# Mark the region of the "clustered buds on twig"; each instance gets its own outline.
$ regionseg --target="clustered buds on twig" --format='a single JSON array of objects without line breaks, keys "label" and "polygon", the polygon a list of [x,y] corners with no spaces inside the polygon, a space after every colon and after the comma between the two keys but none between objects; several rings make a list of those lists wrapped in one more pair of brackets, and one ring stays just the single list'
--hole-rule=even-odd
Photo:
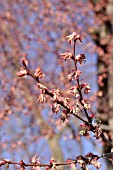
[{"label": "clustered buds on twig", "polygon": [[74,59],[74,57],[72,53],[65,52],[67,53],[62,53],[61,56],[65,61],[67,60]]},{"label": "clustered buds on twig", "polygon": [[36,78],[37,77],[43,79],[45,76],[45,74],[43,74],[40,67],[36,67],[38,68],[36,69],[34,74]]},{"label": "clustered buds on twig", "polygon": [[75,41],[79,40],[81,43],[82,41],[83,36],[80,35],[75,32],[74,32],[68,36],[66,36],[67,40],[69,44],[72,44],[73,41]]},{"label": "clustered buds on twig", "polygon": [[28,74],[27,70],[22,70],[18,72],[17,75],[18,77],[22,77],[26,78]]},{"label": "clustered buds on twig", "polygon": [[[113,145],[104,135],[100,127],[100,124],[98,123],[95,125],[93,125],[93,120],[95,121],[96,120],[95,115],[94,113],[89,113],[90,108],[91,106],[88,100],[84,99],[82,93],[84,92],[85,96],[89,94],[91,90],[90,86],[88,83],[84,83],[80,84],[80,81],[79,76],[83,73],[79,70],[78,70],[77,66],[78,62],[81,66],[86,63],[86,57],[84,54],[80,54],[76,55],[75,52],[75,48],[77,40],[78,41],[82,42],[82,40],[83,36],[80,35],[75,32],[74,32],[66,37],[69,44],[72,44],[74,41],[74,50],[73,54],[69,52],[62,53],[61,56],[65,61],[68,60],[73,61],[75,67],[70,74],[66,75],[69,81],[75,80],[75,85],[70,88],[71,93],[72,92],[76,99],[75,100],[75,105],[73,106],[69,106],[69,98],[67,98],[63,97],[59,89],[54,89],[50,92],[47,87],[40,82],[40,79],[42,79],[46,76],[42,72],[40,67],[39,67],[35,70],[34,74],[29,70],[25,62],[25,60],[22,60],[22,64],[24,65],[25,69],[18,72],[17,75],[19,77],[26,77],[28,74],[38,82],[38,89],[39,87],[41,93],[38,98],[38,101],[42,103],[46,102],[46,100],[45,95],[49,95],[52,99],[53,100],[52,107],[52,111],[57,114],[59,112],[61,112],[60,119],[64,122],[69,119],[71,115],[73,115],[84,123],[80,125],[82,129],[79,133],[84,136],[88,136],[90,131],[93,132],[96,139],[102,138],[102,140],[108,142],[113,148]],[[39,159],[37,162],[37,155],[35,155],[32,159],[32,165],[26,164],[22,161],[20,163],[16,163],[14,164],[19,164],[21,168],[25,169],[28,166],[33,166],[33,169],[40,170],[40,167],[46,167],[46,170],[53,169],[57,170],[57,167],[63,165],[69,165],[71,169],[77,170],[76,169],[76,164],[79,164],[82,169],[88,170],[87,164],[88,165],[92,165],[98,169],[102,166],[101,165],[98,161],[101,157],[108,156],[109,154],[109,156],[113,154],[112,152],[101,156],[100,157],[90,152],[87,155],[83,156],[79,156],[74,160],[69,159],[64,163],[57,163],[55,159],[52,158],[50,161],[50,164],[46,165],[46,164],[41,165]],[[80,111],[81,106],[85,114],[86,118],[87,119],[81,118],[83,117],[79,115]],[[7,163],[10,164],[14,162],[10,162],[3,160],[0,162],[0,166],[1,166]]]},{"label": "clustered buds on twig", "polygon": [[85,60],[86,58],[84,54],[80,54],[76,56],[76,62],[77,60],[80,64],[81,65],[82,65],[87,61]]}]

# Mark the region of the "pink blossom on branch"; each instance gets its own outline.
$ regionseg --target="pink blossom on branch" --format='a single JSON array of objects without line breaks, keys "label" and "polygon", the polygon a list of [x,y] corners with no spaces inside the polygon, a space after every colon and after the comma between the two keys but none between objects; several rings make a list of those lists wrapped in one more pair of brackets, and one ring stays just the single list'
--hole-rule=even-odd
[{"label": "pink blossom on branch", "polygon": [[46,86],[42,85],[44,84],[38,83],[37,84],[38,88],[40,89],[42,93],[45,93],[45,90],[47,90]]},{"label": "pink blossom on branch", "polygon": [[66,118],[68,120],[70,116],[67,110],[63,110],[61,117],[60,117],[63,122],[65,122]]},{"label": "pink blossom on branch", "polygon": [[87,110],[89,110],[91,106],[89,102],[85,99],[83,99],[82,102],[84,104],[84,108]]},{"label": "pink blossom on branch", "polygon": [[60,104],[57,104],[57,102],[54,102],[52,105],[52,110],[54,113],[58,113],[60,110]]},{"label": "pink blossom on branch", "polygon": [[[41,83],[40,82],[38,78],[44,78],[44,76],[46,75],[42,74],[41,68],[38,67],[35,72],[34,75],[30,72],[25,63],[23,61],[23,64],[26,68],[26,70],[22,71],[21,70],[18,74],[19,77],[23,77],[25,73],[25,75],[29,73],[29,75],[35,79],[38,83],[38,86],[41,91],[41,93],[39,97],[38,98],[39,101],[43,103],[45,100],[44,96],[45,94],[50,96],[53,100],[52,109],[53,112],[58,113],[60,110],[60,108],[64,108],[64,109],[61,113],[61,117],[60,117],[63,122],[66,120],[68,120],[71,114],[78,118],[79,119],[85,123],[82,126],[83,129],[80,132],[80,134],[84,136],[88,136],[90,131],[92,131],[97,139],[101,137],[103,135],[101,130],[97,122],[97,126],[95,126],[92,124],[92,120],[94,117],[94,115],[89,115],[88,111],[90,108],[90,104],[87,100],[83,98],[82,93],[82,89],[83,89],[85,94],[88,94],[90,91],[91,90],[89,84],[87,83],[80,84],[79,76],[81,75],[81,71],[77,69],[77,62],[81,63],[79,64],[81,65],[85,63],[86,62],[86,58],[84,54],[80,54],[75,57],[75,47],[76,43],[75,43],[77,40],[82,41],[83,36],[77,35],[74,31],[71,35],[67,36],[68,40],[68,43],[72,44],[73,41],[74,43],[74,54],[70,53],[67,53],[61,54],[61,56],[64,60],[68,60],[73,59],[75,68],[74,69],[71,73],[67,76],[70,81],[74,79],[76,80],[76,86],[71,87],[71,89],[70,89],[76,97],[79,97],[79,101],[78,98],[75,102],[75,106],[70,107],[69,104],[69,99],[67,98],[62,97],[59,89],[54,89],[51,91],[50,91]],[[87,165],[91,164],[97,168],[98,170],[100,167],[100,163],[97,162],[97,161],[99,157],[95,157],[92,153],[85,155],[85,157],[80,155],[80,156],[76,157],[78,158],[74,161],[74,165],[72,161],[71,168],[75,170],[76,166],[76,163],[78,163],[82,169],[86,169],[88,170]],[[50,161],[50,165],[45,165],[48,167],[45,169],[55,169],[57,170],[57,166],[59,166],[60,165],[56,163],[55,159],[52,158]],[[79,108],[81,103],[81,107],[82,106],[87,118],[87,121],[78,114],[80,110]],[[36,157],[36,154],[32,160],[32,164],[34,168],[38,168],[35,170],[39,170],[42,165],[39,165],[39,163],[37,167],[35,167]],[[26,164],[22,161],[18,164],[20,165],[22,169],[25,169]],[[2,163],[4,166],[4,162],[2,162],[1,165],[2,167]]]},{"label": "pink blossom on branch", "polygon": [[71,163],[70,166],[70,170],[77,170],[76,167],[75,163]]},{"label": "pink blossom on branch", "polygon": [[41,103],[47,102],[46,101],[46,97],[45,99],[44,94],[40,94],[38,97],[38,101]]},{"label": "pink blossom on branch", "polygon": [[46,76],[45,75],[44,73],[43,75],[40,67],[36,67],[38,68],[36,69],[34,74],[36,78],[37,77],[42,79]]},{"label": "pink blossom on branch", "polygon": [[77,70],[74,77],[75,77],[76,81],[78,79],[81,74],[81,71],[79,70]]},{"label": "pink blossom on branch", "polygon": [[60,90],[58,89],[53,89],[52,92],[54,101],[55,100],[57,100],[61,95]]},{"label": "pink blossom on branch", "polygon": [[[50,160],[50,166],[51,168],[50,169],[54,170],[58,170],[58,167],[56,166],[57,162],[58,161],[54,158],[56,157],[52,157]],[[48,168],[45,170],[50,170]]]},{"label": "pink blossom on branch", "polygon": [[74,57],[72,53],[66,52],[67,53],[62,53],[61,56],[65,61],[67,60],[74,59]]},{"label": "pink blossom on branch", "polygon": [[[40,164],[40,159],[36,157],[39,155],[37,153],[32,159],[32,163],[35,164]],[[42,169],[38,166],[33,166],[33,169],[36,170],[40,170]]]},{"label": "pink blossom on branch", "polygon": [[72,81],[74,79],[75,71],[74,69],[70,74],[67,75],[67,79],[70,81]]},{"label": "pink blossom on branch", "polygon": [[27,67],[28,63],[28,60],[26,58],[22,58],[22,65],[23,63],[24,67]]},{"label": "pink blossom on branch", "polygon": [[82,40],[83,36],[80,35],[75,32],[73,32],[73,33],[65,37],[69,40],[67,40],[69,44],[72,44],[73,41],[77,41],[78,40],[82,42]]},{"label": "pink blossom on branch", "polygon": [[20,70],[17,74],[18,77],[22,77],[26,78],[28,74],[28,71],[26,70]]},{"label": "pink blossom on branch", "polygon": [[77,87],[77,86],[72,86],[70,89],[70,90],[77,99],[80,95]]},{"label": "pink blossom on branch", "polygon": [[82,85],[81,83],[81,88],[84,88],[84,92],[85,94],[89,94],[91,90],[90,85],[87,83],[83,83]]},{"label": "pink blossom on branch", "polygon": [[74,114],[78,114],[80,112],[79,105],[74,106],[70,107],[70,112],[71,110]]},{"label": "pink blossom on branch", "polygon": [[81,74],[82,74],[80,70],[75,70],[77,71],[73,70],[70,74],[67,75],[68,80],[71,81],[74,79],[77,80]]},{"label": "pink blossom on branch", "polygon": [[94,157],[91,161],[91,163],[95,168],[100,169],[101,165],[101,163],[97,161],[99,159],[95,157],[95,159]]},{"label": "pink blossom on branch", "polygon": [[85,60],[86,58],[84,54],[80,54],[76,56],[76,62],[77,60],[80,64],[81,65],[82,65],[87,61]]},{"label": "pink blossom on branch", "polygon": [[64,106],[68,106],[69,102],[69,98],[62,97],[62,101],[64,105]]}]

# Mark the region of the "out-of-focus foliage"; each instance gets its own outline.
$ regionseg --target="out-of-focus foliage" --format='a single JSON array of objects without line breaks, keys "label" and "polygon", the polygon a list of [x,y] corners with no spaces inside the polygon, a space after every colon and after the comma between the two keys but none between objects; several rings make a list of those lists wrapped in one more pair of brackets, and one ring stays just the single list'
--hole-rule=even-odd
[{"label": "out-of-focus foliage", "polygon": [[[79,121],[71,119],[70,122],[63,123],[62,125],[58,115],[53,115],[51,108],[51,101],[44,105],[38,102],[39,91],[35,82],[30,78],[27,80],[17,78],[16,73],[20,70],[22,57],[28,62],[28,67],[34,71],[35,71],[37,67],[41,67],[46,77],[42,80],[51,90],[54,88],[62,88],[62,92],[65,97],[71,97],[69,91],[64,89],[69,89],[71,86],[65,76],[73,69],[73,65],[68,62],[61,62],[60,53],[71,50],[64,38],[72,32],[75,31],[85,36],[85,45],[83,41],[83,47],[78,46],[76,53],[86,52],[87,59],[87,72],[85,67],[83,67],[84,77],[81,77],[81,81],[88,81],[92,86],[92,91],[96,90],[94,86],[91,78],[94,78],[94,62],[94,56],[91,54],[95,49],[90,38],[89,39],[88,31],[92,29],[92,25],[95,24],[94,19],[94,14],[90,8],[88,1],[84,0],[75,1],[75,0],[68,1],[64,0],[30,0],[7,0],[0,3],[0,24],[1,22],[0,31],[0,82],[1,86],[0,93],[1,96],[0,101],[0,124],[1,128],[0,137],[0,149],[1,157],[9,157],[15,160],[26,159],[28,162],[31,157],[37,153],[40,153],[40,156],[44,162],[49,160],[52,154],[56,156],[59,151],[59,159],[61,160],[63,152],[64,158],[76,156],[78,152],[85,153],[88,147],[81,149],[84,143],[82,140],[80,143],[80,139],[78,127]],[[96,96],[90,96],[91,102]],[[76,152],[71,146],[77,146]],[[90,143],[91,150],[93,147],[91,143]],[[72,106],[74,101],[71,101]]]}]

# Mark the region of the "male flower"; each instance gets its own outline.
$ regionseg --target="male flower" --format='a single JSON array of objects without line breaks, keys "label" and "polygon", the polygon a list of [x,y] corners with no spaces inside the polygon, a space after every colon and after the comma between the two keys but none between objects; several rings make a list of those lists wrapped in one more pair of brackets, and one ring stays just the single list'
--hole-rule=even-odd
[{"label": "male flower", "polygon": [[77,41],[78,40],[82,42],[82,39],[83,37],[75,32],[74,32],[68,36],[65,37],[69,40],[67,40],[69,44],[72,44],[72,41]]},{"label": "male flower", "polygon": [[84,54],[80,54],[76,56],[76,62],[77,60],[80,64],[81,65],[85,63],[87,61],[85,60],[86,58]]},{"label": "male flower", "polygon": [[65,61],[68,60],[72,59],[73,58],[73,54],[68,52],[64,53],[62,53],[61,56]]},{"label": "male flower", "polygon": [[28,70],[20,70],[17,74],[18,77],[27,77],[28,72],[26,71]]},{"label": "male flower", "polygon": [[91,90],[90,85],[87,83],[83,83],[81,86],[81,88],[84,88],[84,92],[85,94],[89,94]]},{"label": "male flower", "polygon": [[36,67],[38,68],[36,69],[34,74],[36,78],[37,77],[42,79],[46,76],[45,75],[44,73],[43,75],[40,67]]},{"label": "male flower", "polygon": [[70,89],[75,97],[79,97],[80,95],[79,94],[79,90],[78,92],[77,86],[72,86]]},{"label": "male flower", "polygon": [[75,74],[75,79],[77,80],[81,74],[81,71],[79,70],[77,70]]},{"label": "male flower", "polygon": [[47,102],[46,101],[46,97],[45,99],[44,94],[40,94],[38,97],[38,101],[41,103]]}]

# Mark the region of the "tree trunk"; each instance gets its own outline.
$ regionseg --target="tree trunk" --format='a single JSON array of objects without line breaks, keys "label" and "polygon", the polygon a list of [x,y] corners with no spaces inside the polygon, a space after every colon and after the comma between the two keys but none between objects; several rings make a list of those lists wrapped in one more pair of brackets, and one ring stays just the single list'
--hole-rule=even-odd
[{"label": "tree trunk", "polygon": [[[98,61],[97,65],[98,71],[98,87],[99,91],[98,96],[98,113],[101,115],[102,123],[106,127],[104,130],[108,135],[109,136],[109,140],[113,143],[113,18],[113,0],[91,0],[89,1],[93,4],[93,8],[95,13],[96,18],[99,22],[99,27],[93,32],[92,33],[92,37],[94,37],[94,40],[97,46],[98,56]],[[106,153],[110,152],[111,148],[112,147],[107,144],[105,144],[105,146],[103,148],[103,152]],[[107,170],[112,170],[113,168],[113,166],[109,160],[108,159],[106,160],[107,164]]]}]

